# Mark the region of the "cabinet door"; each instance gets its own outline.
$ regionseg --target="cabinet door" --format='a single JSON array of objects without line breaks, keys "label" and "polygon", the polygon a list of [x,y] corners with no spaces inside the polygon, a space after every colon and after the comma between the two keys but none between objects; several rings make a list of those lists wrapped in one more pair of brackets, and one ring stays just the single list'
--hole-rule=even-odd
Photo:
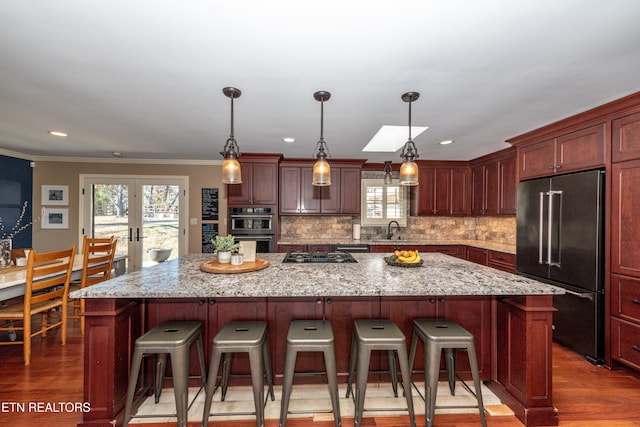
[{"label": "cabinet door", "polygon": [[301,244],[278,244],[278,252],[286,253],[287,252],[291,251],[306,252],[307,250],[307,245]]},{"label": "cabinet door", "polygon": [[640,159],[619,163],[614,163],[612,167],[612,204],[611,215],[612,219],[611,230],[612,237],[611,244],[612,261],[611,266],[612,272],[623,274],[636,277],[640,277],[640,231],[640,221],[638,221],[638,212],[640,212]]},{"label": "cabinet door", "polygon": [[488,252],[488,258],[487,265],[494,268],[516,274],[516,255],[508,253],[490,250]]},{"label": "cabinet door", "polygon": [[[480,377],[483,381],[491,379],[491,297],[487,296],[463,296],[459,297],[451,296],[437,298],[437,316],[453,320],[468,331],[473,334]],[[466,352],[458,350],[457,359],[457,373],[469,378],[471,373]]]},{"label": "cabinet door", "polygon": [[434,199],[434,206],[433,213],[436,215],[451,215],[451,197],[452,193],[451,189],[452,177],[451,178],[452,168],[436,168],[433,175]]},{"label": "cabinet door", "polygon": [[520,170],[520,180],[540,176],[546,176],[554,173],[556,164],[555,155],[555,139],[549,140],[519,148]]},{"label": "cabinet door", "polygon": [[488,262],[487,255],[488,251],[486,249],[468,246],[466,250],[467,255],[466,259],[469,261],[486,266]]},{"label": "cabinet door", "polygon": [[611,302],[611,315],[632,322],[640,324],[640,279],[634,279],[622,276],[611,275],[611,291],[612,295]]},{"label": "cabinet door", "polygon": [[557,138],[556,145],[557,149],[555,171],[557,173],[563,173],[576,170],[582,170],[605,165],[605,149],[606,145],[604,135],[604,123],[575,132]]},{"label": "cabinet door", "polygon": [[468,168],[452,168],[451,183],[451,205],[450,213],[453,215],[469,215],[471,211],[470,207],[469,170]]},{"label": "cabinet door", "polygon": [[301,193],[300,189],[301,177],[301,169],[298,167],[289,167],[285,166],[280,168],[280,190],[279,207],[280,214],[296,214],[300,213]]},{"label": "cabinet door", "polygon": [[331,186],[314,187],[315,198],[319,199],[321,213],[334,214],[340,213],[341,175],[341,169],[333,166],[330,171],[331,177]]},{"label": "cabinet door", "polygon": [[625,117],[613,120],[612,125],[612,161],[615,162],[640,158],[640,112]]},{"label": "cabinet door", "polygon": [[484,165],[484,185],[485,189],[484,194],[484,208],[483,214],[488,215],[498,215],[499,195],[499,173],[498,162],[492,162]]},{"label": "cabinet door", "polygon": [[411,214],[415,216],[425,216],[434,215],[435,207],[435,196],[434,191],[435,173],[434,168],[419,167],[419,179],[420,185],[411,188],[411,195],[410,199],[411,205]]},{"label": "cabinet door", "polygon": [[471,189],[471,211],[473,215],[481,215],[484,213],[485,193],[485,175],[484,166],[482,165],[471,168],[471,182],[472,180]]},{"label": "cabinet door", "polygon": [[[277,382],[281,383],[284,370],[285,355],[288,330],[292,320],[307,320],[322,319],[323,313],[323,299],[319,297],[303,298],[289,298],[270,298],[268,303],[269,321],[269,329],[272,342],[271,351],[273,355],[273,364]],[[313,372],[320,372],[324,370],[323,355],[318,352],[298,352],[296,360],[296,373]],[[306,377],[312,382],[318,382],[317,377]],[[296,383],[302,382],[302,378],[296,378]]]},{"label": "cabinet door", "polygon": [[342,168],[341,171],[340,194],[340,212],[343,214],[347,214],[360,215],[361,211],[361,172],[360,168]]},{"label": "cabinet door", "polygon": [[252,173],[253,171],[251,162],[240,162],[242,180],[242,184],[228,184],[227,188],[228,206],[246,206],[252,204],[252,184],[253,178]]},{"label": "cabinet door", "polygon": [[499,160],[499,199],[498,214],[503,215],[516,215],[517,186],[516,169],[516,157],[508,159]]},{"label": "cabinet door", "polygon": [[[380,317],[380,301],[378,297],[357,297],[353,298],[345,297],[335,297],[331,298],[325,298],[325,318],[331,322],[334,332],[335,346],[337,361],[337,369],[340,382],[345,382],[348,375],[349,358],[353,328],[353,320],[360,319],[374,319]],[[371,370],[380,370],[380,357],[377,355],[371,359]]]},{"label": "cabinet door", "polygon": [[320,213],[320,208],[321,194],[316,192],[316,188],[320,188],[312,185],[312,168],[302,167],[300,175],[301,176],[299,185],[300,187],[300,208],[299,213],[306,214],[315,214]]},{"label": "cabinet door", "polygon": [[275,163],[253,163],[251,179],[252,183],[252,204],[257,205],[276,205],[278,202],[278,165]]}]

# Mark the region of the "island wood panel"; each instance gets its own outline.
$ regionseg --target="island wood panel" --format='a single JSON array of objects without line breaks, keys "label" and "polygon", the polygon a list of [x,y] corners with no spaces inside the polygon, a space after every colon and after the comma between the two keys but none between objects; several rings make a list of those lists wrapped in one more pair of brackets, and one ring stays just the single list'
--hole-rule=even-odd
[{"label": "island wood panel", "polygon": [[[305,297],[303,298],[270,298],[268,305],[268,318],[270,335],[272,344],[271,349],[273,356],[274,380],[277,384],[281,384],[283,375],[288,331],[290,323],[295,320],[321,320],[323,316],[324,299],[320,297]],[[318,352],[297,352],[295,373],[301,373],[320,372],[324,371],[324,356]],[[322,378],[307,377],[295,377],[295,383],[314,382],[319,382]]]}]

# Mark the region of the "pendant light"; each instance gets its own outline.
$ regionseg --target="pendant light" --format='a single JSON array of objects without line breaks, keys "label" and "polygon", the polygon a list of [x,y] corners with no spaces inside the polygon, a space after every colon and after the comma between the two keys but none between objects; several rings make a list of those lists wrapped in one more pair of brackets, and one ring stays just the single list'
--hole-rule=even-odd
[{"label": "pendant light", "polygon": [[326,91],[319,91],[314,93],[314,98],[321,103],[321,114],[320,135],[320,139],[317,144],[315,157],[317,159],[313,167],[312,178],[312,185],[317,186],[330,186],[331,184],[330,166],[326,159],[328,155],[328,149],[323,137],[323,108],[324,102],[330,99],[331,94]]},{"label": "pendant light", "polygon": [[222,184],[241,184],[242,182],[240,163],[237,158],[240,153],[237,143],[234,136],[234,98],[240,97],[241,93],[239,89],[231,87],[225,87],[223,90],[224,95],[231,99],[231,118],[230,135],[225,144],[224,151],[220,153],[224,158],[222,169]]},{"label": "pendant light", "polygon": [[402,95],[402,100],[409,103],[409,138],[403,147],[400,156],[403,160],[400,170],[400,185],[409,186],[413,186],[418,185],[418,171],[417,164],[413,161],[419,157],[414,143],[411,137],[411,103],[419,98],[419,93],[415,92],[407,92]]},{"label": "pendant light", "polygon": [[385,166],[384,171],[385,175],[384,176],[384,185],[388,185],[392,184],[393,179],[392,174],[392,162],[390,161],[385,161]]}]

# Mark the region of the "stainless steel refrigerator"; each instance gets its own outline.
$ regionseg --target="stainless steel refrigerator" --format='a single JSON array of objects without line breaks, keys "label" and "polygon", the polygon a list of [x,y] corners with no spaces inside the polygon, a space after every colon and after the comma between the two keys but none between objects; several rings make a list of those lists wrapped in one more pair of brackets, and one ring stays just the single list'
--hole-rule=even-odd
[{"label": "stainless steel refrigerator", "polygon": [[594,170],[521,182],[518,187],[517,226],[517,270],[519,274],[565,288],[566,295],[554,296],[554,306],[558,311],[553,314],[553,335],[554,339],[582,354],[594,364],[603,364],[604,348],[604,235],[604,171]]}]

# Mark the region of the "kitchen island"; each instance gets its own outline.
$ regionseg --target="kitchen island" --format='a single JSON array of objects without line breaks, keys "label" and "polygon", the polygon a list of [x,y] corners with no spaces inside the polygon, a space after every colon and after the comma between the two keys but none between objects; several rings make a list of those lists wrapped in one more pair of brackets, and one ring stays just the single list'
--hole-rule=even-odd
[{"label": "kitchen island", "polygon": [[[281,379],[287,330],[290,320],[324,318],[332,322],[335,335],[338,370],[341,382],[346,378],[353,320],[360,318],[392,318],[410,339],[412,320],[417,317],[445,317],[453,319],[474,334],[482,379],[511,408],[525,425],[557,425],[558,420],[552,397],[551,356],[552,295],[564,293],[559,288],[438,253],[423,255],[424,265],[418,268],[402,268],[386,265],[380,254],[353,254],[359,263],[314,264],[282,264],[283,254],[258,254],[271,263],[265,270],[240,274],[211,274],[200,271],[200,263],[213,259],[210,254],[193,254],[133,273],[75,292],[72,297],[86,297],[85,358],[85,400],[91,404],[91,411],[84,414],[83,426],[108,426],[115,419],[122,418],[131,355],[135,339],[156,324],[169,320],[197,320],[202,322],[205,342],[209,343],[221,327],[229,320],[264,320],[268,322],[276,381]],[[300,360],[297,369],[310,372],[322,370],[322,358],[311,353]],[[469,375],[466,357],[460,357],[458,371],[464,377]],[[234,362],[234,372],[247,371],[246,361],[239,357]],[[385,370],[384,358],[372,359],[373,370]],[[420,369],[421,355],[416,356],[416,369]],[[197,372],[194,353],[193,374]]]}]

